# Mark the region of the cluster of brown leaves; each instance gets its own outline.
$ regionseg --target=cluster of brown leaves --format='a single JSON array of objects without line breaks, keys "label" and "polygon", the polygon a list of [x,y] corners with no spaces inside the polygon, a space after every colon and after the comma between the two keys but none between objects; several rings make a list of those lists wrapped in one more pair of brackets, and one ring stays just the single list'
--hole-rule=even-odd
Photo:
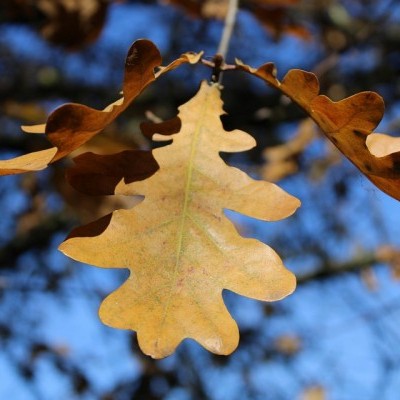
[{"label": "cluster of brown leaves", "polygon": [[[269,247],[255,240],[242,238],[222,211],[226,208],[266,221],[278,220],[289,216],[298,208],[299,201],[272,183],[254,180],[243,172],[225,164],[218,153],[244,151],[255,146],[254,138],[241,130],[225,131],[219,118],[223,113],[220,86],[216,83],[202,82],[199,92],[180,108],[178,117],[159,123],[142,124],[142,134],[156,141],[166,141],[171,143],[154,151],[126,150],[115,154],[101,155],[86,152],[75,158],[75,166],[68,171],[68,180],[75,189],[90,195],[122,195],[134,198],[144,195],[144,200],[132,208],[118,210],[96,221],[74,230],[59,248],[67,255],[77,260],[106,268],[128,268],[131,275],[122,286],[104,300],[100,309],[101,320],[112,326],[137,331],[140,346],[145,353],[157,358],[169,355],[184,338],[193,338],[211,351],[220,354],[230,354],[238,344],[238,328],[223,303],[222,290],[227,289],[246,296],[267,301],[279,300],[295,289],[295,277],[283,265],[278,255]],[[335,103],[319,93],[318,81],[313,74],[299,70],[290,70],[281,82],[277,79],[274,65],[269,62],[256,70],[239,62],[229,69],[246,72],[259,78],[289,97],[306,111],[332,142],[375,184],[393,197],[400,199],[398,140],[377,134],[370,135],[383,115],[383,101],[376,93],[364,92]],[[126,58],[122,97],[101,111],[79,104],[67,104],[54,111],[48,118],[46,124],[24,127],[25,132],[45,135],[53,147],[5,161],[0,161],[0,176],[44,169],[49,164],[70,154],[104,129],[150,84],[165,73],[185,63],[198,63],[202,54],[186,53],[166,67],[161,67],[160,53],[151,41],[141,40],[133,43]],[[301,151],[308,139],[296,145],[289,156]]]},{"label": "cluster of brown leaves", "polygon": [[[244,0],[239,3],[241,8],[250,11],[265,28],[271,33],[273,37],[277,39],[284,34],[289,34],[297,36],[304,39],[310,39],[310,32],[304,27],[293,21],[289,14],[289,9],[299,3],[299,0]],[[223,20],[226,16],[229,5],[229,0],[162,0],[166,4],[172,4],[182,9],[190,15],[196,17]]]},{"label": "cluster of brown leaves", "polygon": [[8,21],[27,22],[36,26],[39,20],[38,29],[42,36],[50,42],[63,47],[69,50],[76,50],[96,40],[102,29],[106,18],[108,7],[110,2],[106,0],[38,0],[34,1],[28,0],[10,0],[1,5],[0,8]]},{"label": "cluster of brown leaves", "polygon": [[[220,354],[229,354],[238,345],[238,329],[222,301],[222,290],[226,288],[247,296],[270,301],[282,298],[294,290],[295,278],[283,265],[277,254],[269,247],[253,239],[243,239],[222,212],[225,207],[265,220],[281,219],[293,213],[300,202],[273,184],[253,180],[236,168],[228,167],[219,156],[219,151],[236,152],[256,146],[253,138],[241,131],[225,132],[219,117],[223,113],[219,85],[203,82],[199,93],[180,109],[179,117],[159,124],[149,123],[142,126],[143,134],[156,140],[173,140],[173,144],[153,151],[127,150],[116,154],[104,155],[85,153],[75,158],[75,165],[68,173],[68,181],[79,191],[93,195],[122,194],[128,196],[145,195],[144,202],[128,210],[119,210],[73,232],[59,248],[66,254],[78,260],[104,267],[130,268],[131,276],[124,285],[105,300],[100,310],[101,320],[113,326],[137,330],[140,345],[144,352],[155,357],[163,357],[171,353],[184,338],[191,337],[210,350]],[[166,67],[160,67],[161,59],[157,49],[150,41],[140,40],[132,46],[126,59],[122,98],[100,111],[78,104],[67,104],[54,111],[43,125],[24,127],[25,132],[45,135],[54,147],[9,160],[0,162],[0,173],[4,175],[43,169],[50,163],[68,155],[91,139],[120,114],[141,92],[145,87],[163,74],[185,63],[196,63],[201,54],[185,54]]]},{"label": "cluster of brown leaves", "polygon": [[[110,4],[114,3],[123,2],[123,0],[39,0],[35,1],[27,0],[9,0],[0,6],[0,12],[6,21],[25,22],[36,28],[45,39],[54,44],[71,51],[78,50],[96,40],[99,36],[104,26]],[[282,34],[289,33],[307,39],[310,35],[307,29],[294,22],[288,14],[288,9],[296,4],[300,0],[244,0],[239,6],[252,12],[261,23],[275,38],[279,38]],[[171,4],[179,7],[193,16],[204,18],[224,19],[228,8],[229,0],[164,0],[163,4]]]},{"label": "cluster of brown leaves", "polygon": [[[36,171],[46,168],[48,164],[56,161],[70,154],[87,142],[100,132],[128,107],[141,92],[152,82],[164,73],[176,68],[183,63],[196,63],[202,54],[186,53],[166,67],[161,67],[161,57],[159,51],[150,41],[141,40],[134,43],[128,53],[125,65],[125,74],[123,84],[123,96],[119,99],[102,110],[95,109],[79,104],[72,103],[63,105],[50,114],[45,124],[21,127],[26,133],[35,134],[44,134],[53,147],[40,151],[21,156],[11,160],[0,161],[0,175],[16,174],[31,171]],[[157,73],[153,72],[155,68],[159,69]]]}]

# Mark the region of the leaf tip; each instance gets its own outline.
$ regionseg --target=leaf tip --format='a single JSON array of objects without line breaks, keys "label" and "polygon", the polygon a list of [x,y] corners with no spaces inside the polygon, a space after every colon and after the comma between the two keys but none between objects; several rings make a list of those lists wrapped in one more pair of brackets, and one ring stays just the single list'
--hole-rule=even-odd
[{"label": "leaf tip", "polygon": [[45,134],[46,124],[39,124],[37,125],[23,125],[21,126],[21,130],[26,133],[35,134]]}]

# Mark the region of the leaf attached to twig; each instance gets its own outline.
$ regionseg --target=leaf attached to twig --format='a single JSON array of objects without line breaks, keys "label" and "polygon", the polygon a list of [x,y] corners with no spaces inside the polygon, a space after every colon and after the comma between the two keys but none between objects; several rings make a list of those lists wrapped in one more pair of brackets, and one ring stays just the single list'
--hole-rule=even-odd
[{"label": "leaf attached to twig", "polygon": [[305,110],[337,148],[379,188],[386,193],[400,201],[400,152],[395,152],[381,157],[377,157],[369,151],[366,141],[368,137],[378,125],[384,113],[384,101],[377,93],[368,91],[359,93],[337,102],[332,101],[328,97],[319,94],[319,83],[317,77],[312,73],[297,69],[290,70],[280,82],[276,77],[276,72],[274,64],[268,63],[256,69],[237,61],[237,68],[256,76],[283,93]]},{"label": "leaf attached to twig", "polygon": [[295,289],[295,276],[284,267],[280,258],[270,247],[254,239],[242,238],[223,212],[224,207],[265,221],[275,221],[291,215],[299,205],[299,201],[274,184],[255,180],[236,168],[228,166],[219,156],[219,152],[239,152],[255,147],[255,140],[243,131],[237,130],[228,132],[224,130],[220,118],[223,113],[219,87],[203,82],[196,96],[179,108],[180,132],[173,134],[176,124],[172,124],[171,135],[154,133],[153,140],[172,140],[172,144],[154,150],[153,155],[160,169],[149,178],[131,183],[122,180],[115,186],[115,193],[130,196],[145,195],[143,202],[129,210],[119,210],[93,223],[76,229],[60,247],[61,252],[77,260],[105,268],[129,268],[130,276],[122,286],[104,300],[100,309],[101,319],[110,326],[137,331],[139,345],[145,353],[159,359],[171,354],[184,338],[193,338],[210,351],[219,354],[229,354],[236,348],[239,336],[236,324],[225,307],[222,296],[223,289],[229,289],[239,294],[261,300],[270,301],[282,299]]},{"label": "leaf attached to twig", "polygon": [[48,164],[58,160],[68,155],[94,137],[113,121],[137,98],[144,89],[159,77],[185,63],[197,64],[202,54],[186,53],[165,67],[161,67],[161,56],[156,46],[150,40],[139,40],[134,42],[127,54],[125,65],[125,72],[123,84],[123,96],[102,110],[98,110],[81,104],[70,103],[61,106],[49,115],[46,124],[22,127],[26,133],[45,134],[47,138],[54,147],[43,151],[35,152],[24,155],[23,161],[37,159],[33,165],[27,164],[24,169],[20,168],[21,157],[0,162],[0,174],[5,175],[39,170],[46,168]]}]

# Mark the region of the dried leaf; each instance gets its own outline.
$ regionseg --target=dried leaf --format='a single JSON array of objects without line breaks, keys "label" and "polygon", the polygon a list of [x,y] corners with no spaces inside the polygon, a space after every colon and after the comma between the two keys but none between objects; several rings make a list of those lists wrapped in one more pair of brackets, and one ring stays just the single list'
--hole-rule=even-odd
[{"label": "dried leaf", "polygon": [[202,8],[202,13],[203,17],[208,18],[213,18],[223,20],[226,16],[228,11],[229,5],[229,1],[225,0],[206,0],[203,5]]},{"label": "dried leaf", "polygon": [[53,158],[57,150],[56,148],[52,148],[24,155],[8,160],[0,160],[0,176],[5,175],[9,175],[23,173],[33,171],[38,171],[46,168]]},{"label": "dried leaf", "polygon": [[287,334],[285,335],[279,336],[275,341],[275,346],[276,350],[284,355],[288,356],[292,356],[299,352],[302,346],[302,343],[299,337],[292,335]]},{"label": "dried leaf", "polygon": [[326,394],[325,389],[321,386],[311,386],[307,388],[306,388],[303,393],[301,399],[302,400],[325,400],[326,398]]},{"label": "dried leaf", "polygon": [[376,92],[362,92],[337,102],[332,101],[327,97],[319,94],[319,83],[317,77],[312,73],[296,69],[290,70],[280,82],[276,77],[276,71],[273,63],[268,63],[256,69],[238,62],[237,68],[260,78],[289,97],[309,114],[335,146],[373,182],[376,186],[389,195],[400,201],[400,152],[393,153],[382,157],[376,157],[368,150],[366,139],[376,127],[382,118],[384,111],[384,101]]},{"label": "dried leaf", "polygon": [[378,133],[373,133],[368,136],[366,140],[366,144],[370,152],[376,157],[384,157],[391,154],[395,153],[400,152],[400,138]]},{"label": "dried leaf", "polygon": [[192,16],[198,17],[202,15],[202,5],[200,0],[162,0],[163,3],[168,5],[170,4],[176,6],[180,8]]},{"label": "dried leaf", "polygon": [[299,1],[287,1],[283,2],[275,1],[252,0],[250,3],[250,9],[263,26],[270,32],[275,39],[279,39],[284,34],[289,34],[305,40],[310,40],[312,34],[304,27],[291,20],[288,14],[288,7],[292,6]]},{"label": "dried leaf", "polygon": [[21,22],[28,23],[35,28],[37,28],[45,39],[54,44],[62,47],[68,50],[78,50],[97,39],[104,25],[110,1],[104,0],[37,0],[33,1],[29,0],[9,0],[0,6],[0,12],[7,16],[7,21]]},{"label": "dried leaf", "polygon": [[313,140],[316,134],[314,122],[309,118],[302,121],[299,125],[298,130],[294,136],[283,144],[266,148],[263,152],[264,159],[266,160],[266,165],[264,165],[261,172],[263,179],[275,182],[285,177],[298,171],[298,162],[297,158]]},{"label": "dried leaf", "polygon": [[47,116],[42,106],[34,102],[29,102],[21,103],[13,100],[9,100],[2,104],[4,113],[9,116],[15,118],[21,119],[28,123],[34,123],[41,120]]},{"label": "dried leaf", "polygon": [[294,5],[300,2],[300,0],[250,0],[253,2],[261,5],[276,6],[286,6],[286,7]]},{"label": "dried leaf", "polygon": [[397,248],[388,245],[384,245],[377,249],[376,256],[378,261],[386,263],[390,266],[393,279],[399,281],[400,279],[400,250]]},{"label": "dried leaf", "polygon": [[152,139],[154,134],[158,133],[160,135],[164,135],[168,136],[179,132],[181,128],[181,120],[177,117],[176,117],[169,120],[160,122],[159,123],[143,122],[140,126],[143,135],[149,139]]},{"label": "dried leaf", "polygon": [[[271,248],[254,239],[242,238],[222,211],[227,208],[256,218],[269,221],[282,219],[292,214],[299,205],[299,201],[272,183],[254,180],[238,169],[227,166],[219,156],[219,152],[240,152],[254,147],[255,140],[243,131],[224,131],[220,118],[223,112],[218,86],[203,82],[200,90],[193,99],[179,108],[182,125],[180,132],[168,137],[173,143],[152,151],[160,169],[148,179],[128,184],[122,181],[115,187],[115,193],[129,196],[145,195],[144,201],[130,210],[119,210],[91,224],[76,229],[60,247],[61,252],[77,260],[106,268],[128,268],[131,276],[122,286],[104,300],[100,309],[100,317],[107,325],[137,331],[139,344],[144,352],[158,359],[170,355],[184,338],[192,338],[214,353],[229,354],[236,348],[239,336],[236,324],[226,309],[222,297],[222,289],[228,289],[245,296],[268,301],[278,300],[292,292],[295,286],[295,276],[284,267],[280,258]],[[165,136],[154,134],[153,139],[165,139]]]},{"label": "dried leaf", "polygon": [[161,75],[174,69],[185,63],[195,64],[199,62],[203,53],[203,52],[196,53],[192,52],[187,52],[183,54],[178,58],[165,67],[160,66],[158,67],[158,71],[155,75],[156,79],[157,78]]},{"label": "dried leaf", "polygon": [[360,275],[362,282],[364,283],[368,290],[373,291],[377,291],[379,287],[379,282],[374,270],[371,267],[364,269],[361,270]]},{"label": "dried leaf", "polygon": [[[326,177],[328,171],[334,166],[339,164],[343,162],[343,158],[340,153],[337,149],[330,141],[326,141],[323,151],[321,156],[313,160],[309,170],[308,175],[311,180],[315,182],[319,182]],[[341,189],[341,183],[335,190],[339,189],[338,195],[340,195]]]},{"label": "dried leaf", "polygon": [[[284,33],[293,35],[308,40],[311,36],[309,32],[306,28],[291,21],[288,17],[287,9],[292,6],[300,2],[297,0],[243,0],[240,4],[241,7],[253,13],[260,22],[275,38],[279,38]],[[193,17],[210,19],[225,20],[229,6],[229,0],[164,0],[164,4],[171,4],[178,7]]]},{"label": "dried leaf", "polygon": [[127,209],[131,208],[143,200],[139,196],[131,197],[120,195],[103,195],[89,196],[78,191],[68,183],[62,170],[57,169],[53,179],[54,184],[57,191],[62,198],[66,211],[81,223],[86,224],[112,212],[117,209]]},{"label": "dried leaf", "polygon": [[226,15],[228,7],[228,0],[164,0],[163,3],[166,4],[170,4],[176,6],[184,11],[192,17],[196,17],[223,20]]},{"label": "dried leaf", "polygon": [[108,155],[97,155],[93,153],[86,153],[74,158],[75,166],[67,171],[67,178],[69,182],[74,188],[82,193],[93,195],[109,195],[114,194],[117,184],[123,179],[126,184],[148,178],[157,171],[158,166],[151,152],[147,151],[133,150],[127,150],[116,154]]},{"label": "dried leaf", "polygon": [[183,63],[196,63],[201,55],[194,55],[191,53],[185,54],[160,71],[156,75],[153,70],[160,67],[161,61],[161,57],[159,52],[155,45],[150,41],[146,40],[138,40],[132,46],[128,52],[125,65],[125,74],[123,84],[123,97],[110,105],[103,110],[98,110],[79,104],[67,104],[62,106],[53,112],[48,118],[45,132],[50,142],[59,149],[55,159],[61,158],[75,150],[102,130],[127,108],[132,101],[151,83],[159,76],[177,67]]},{"label": "dried leaf", "polygon": [[[50,114],[46,124],[22,127],[25,132],[39,134],[43,132],[54,147],[45,151],[35,152],[17,159],[2,161],[0,165],[0,174],[4,175],[25,172],[26,170],[20,168],[18,164],[27,160],[31,161],[37,158],[34,171],[45,168],[49,163],[61,159],[80,147],[100,132],[125,110],[140,93],[159,76],[176,68],[185,63],[197,63],[202,54],[186,53],[166,67],[160,67],[161,61],[160,53],[154,44],[148,40],[138,40],[133,44],[128,52],[125,64],[125,74],[123,84],[123,97],[101,110],[94,109],[84,105],[71,103],[63,105]],[[55,153],[51,159],[43,156]],[[154,72],[155,68],[159,68],[158,73]]]},{"label": "dried leaf", "polygon": [[79,0],[36,0],[36,6],[45,17],[45,22],[40,30],[42,35],[50,42],[63,47],[69,50],[77,50],[97,39],[101,32],[106,19],[109,3],[107,0],[86,0],[83,2]]},{"label": "dried leaf", "polygon": [[31,134],[45,134],[46,124],[38,124],[36,125],[22,125],[21,128],[23,132]]}]

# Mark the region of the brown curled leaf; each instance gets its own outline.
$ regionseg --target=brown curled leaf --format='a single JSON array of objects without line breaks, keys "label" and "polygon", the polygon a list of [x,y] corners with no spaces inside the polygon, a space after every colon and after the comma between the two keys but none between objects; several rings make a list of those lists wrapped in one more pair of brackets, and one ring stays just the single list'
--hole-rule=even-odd
[{"label": "brown curled leaf", "polygon": [[297,172],[299,168],[298,161],[298,157],[316,137],[315,125],[311,118],[306,118],[300,122],[296,132],[293,137],[282,144],[266,148],[263,152],[263,156],[266,162],[261,171],[263,179],[271,182],[275,182]]},{"label": "brown curled leaf", "polygon": [[47,137],[52,144],[58,148],[55,160],[60,159],[78,148],[102,130],[127,108],[127,107],[147,86],[155,80],[154,69],[161,65],[161,56],[158,50],[154,44],[147,40],[139,40],[134,43],[128,52],[125,63],[125,73],[123,83],[123,97],[110,105],[103,110],[94,109],[84,105],[71,103],[63,105],[54,111],[48,118],[45,132]]},{"label": "brown curled leaf", "polygon": [[[277,39],[283,34],[290,34],[308,40],[311,36],[310,32],[304,27],[291,20],[290,16],[288,12],[290,8],[296,5],[301,0],[241,0],[240,7],[253,14],[268,31]],[[210,19],[225,20],[229,7],[229,0],[163,0],[164,3],[173,5],[181,9],[191,16],[204,19]]]},{"label": "brown curled leaf", "polygon": [[[70,185],[76,190],[82,193],[94,196],[110,195],[115,194],[115,188],[122,179],[126,184],[145,179],[149,177],[157,171],[158,165],[153,156],[151,151],[133,150],[125,150],[114,154],[94,154],[92,151],[81,154],[73,159],[75,165],[67,170],[66,177]],[[180,119],[176,117],[170,120],[157,123],[145,122],[141,124],[141,128],[143,135],[151,139],[154,134],[170,135],[179,132],[181,125]],[[111,144],[107,144],[108,149]]]},{"label": "brown curled leaf", "polygon": [[159,52],[155,45],[149,40],[138,40],[133,44],[128,53],[125,65],[125,74],[123,84],[123,97],[110,105],[103,110],[98,110],[79,104],[67,104],[54,111],[49,117],[46,126],[46,134],[51,143],[59,149],[55,159],[59,159],[75,150],[102,130],[120,114],[124,111],[133,100],[151,83],[159,76],[179,66],[184,63],[194,63],[198,61],[201,56],[192,53],[184,54],[179,58],[168,65],[155,74],[154,70],[161,67],[161,57]]},{"label": "brown curled leaf", "polygon": [[181,128],[181,121],[178,116],[171,119],[164,121],[158,123],[146,122],[141,123],[140,127],[143,135],[151,140],[154,134],[169,136],[179,132]]},{"label": "brown curled leaf", "polygon": [[157,78],[165,73],[166,73],[176,68],[185,63],[195,64],[199,62],[203,54],[203,52],[196,53],[192,52],[187,52],[183,54],[179,57],[179,58],[173,61],[165,67],[161,66],[158,69],[158,70],[155,75],[156,77]]},{"label": "brown curled leaf", "polygon": [[[90,152],[85,153],[78,156],[73,159],[75,165],[67,170],[66,176],[68,181],[72,187],[82,193],[90,195],[111,195],[115,193],[115,189],[117,185],[122,179],[126,184],[145,179],[154,174],[158,170],[158,165],[150,151],[132,150],[126,150],[115,154],[107,155],[101,155]],[[169,120],[156,123],[148,122],[143,122],[140,126],[143,135],[151,140],[155,134],[170,140],[170,136],[179,132],[181,128],[181,121],[177,116]]]},{"label": "brown curled leaf", "polygon": [[[125,73],[123,83],[123,97],[110,104],[101,111],[81,104],[71,103],[63,105],[50,114],[46,124],[22,127],[25,132],[38,134],[44,133],[56,150],[53,159],[40,165],[43,169],[51,162],[61,159],[80,147],[100,132],[124,111],[140,94],[145,88],[161,75],[174,69],[185,63],[197,63],[202,54],[186,53],[165,67],[161,67],[161,56],[158,49],[151,41],[142,39],[134,42],[127,54],[125,65]],[[15,173],[25,172],[18,167],[12,168],[13,160],[8,160],[7,169],[0,169],[0,173],[5,174],[9,171],[20,171]],[[38,157],[43,158],[43,154],[39,152],[29,154],[29,160]],[[154,71],[158,68],[158,72]]]},{"label": "brown curled leaf", "polygon": [[272,0],[274,1],[256,0],[252,0],[249,4],[249,8],[258,20],[275,39],[279,39],[284,34],[288,34],[306,40],[311,40],[311,34],[308,29],[292,20],[288,12],[290,7],[295,5],[300,0],[289,1],[291,0],[282,1]]},{"label": "brown curled leaf", "polygon": [[400,152],[393,153],[382,157],[377,157],[368,150],[366,139],[378,125],[384,113],[384,103],[382,97],[373,91],[362,92],[336,102],[323,95],[319,95],[319,83],[317,77],[312,73],[296,69],[290,70],[281,81],[276,78],[275,66],[271,62],[256,69],[237,61],[237,69],[247,72],[263,80],[276,89],[286,95],[305,110],[337,148],[379,188],[386,193],[400,201]]},{"label": "brown curled leaf", "polygon": [[281,6],[286,7],[294,5],[300,2],[300,0],[250,0],[253,2],[257,4],[271,6]]},{"label": "brown curled leaf", "polygon": [[105,232],[109,225],[112,218],[112,212],[102,217],[97,220],[82,226],[75,228],[70,234],[67,238],[83,237],[87,238],[91,237],[95,237],[100,235]]},{"label": "brown curled leaf", "polygon": [[79,155],[73,159],[75,165],[67,170],[67,179],[71,185],[73,187],[80,192],[91,195],[113,195],[118,183],[122,180],[126,184],[145,179],[154,174],[158,170],[158,165],[155,160],[150,151],[131,150],[127,150],[122,152],[110,155],[98,155],[90,152]]}]

